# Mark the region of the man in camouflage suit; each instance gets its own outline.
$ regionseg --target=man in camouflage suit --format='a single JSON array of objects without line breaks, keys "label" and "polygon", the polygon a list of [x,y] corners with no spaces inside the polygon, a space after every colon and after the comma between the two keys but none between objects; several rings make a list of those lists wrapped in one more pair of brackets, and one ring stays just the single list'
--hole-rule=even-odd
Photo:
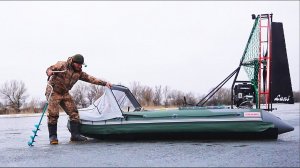
[{"label": "man in camouflage suit", "polygon": [[[47,115],[48,119],[48,127],[50,144],[58,144],[57,133],[57,124],[59,116],[59,106],[69,115],[71,136],[70,141],[84,141],[88,139],[80,135],[79,128],[79,115],[78,110],[69,92],[75,83],[80,80],[94,84],[110,87],[112,85],[108,82],[100,80],[82,71],[82,66],[84,63],[84,58],[81,54],[77,54],[68,58],[67,61],[60,61],[46,69],[46,73],[49,79],[50,78],[49,82],[53,89],[51,96],[49,98],[52,88],[47,85],[46,92],[45,94],[48,99],[49,96],[48,113]],[[64,71],[62,72],[54,72],[56,71]]]}]

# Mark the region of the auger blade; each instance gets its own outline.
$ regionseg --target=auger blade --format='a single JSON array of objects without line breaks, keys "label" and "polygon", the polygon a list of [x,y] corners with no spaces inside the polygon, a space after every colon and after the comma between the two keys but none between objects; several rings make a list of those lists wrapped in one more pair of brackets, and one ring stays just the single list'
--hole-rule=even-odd
[{"label": "auger blade", "polygon": [[28,144],[29,146],[33,146],[33,142],[30,142],[29,140]]}]

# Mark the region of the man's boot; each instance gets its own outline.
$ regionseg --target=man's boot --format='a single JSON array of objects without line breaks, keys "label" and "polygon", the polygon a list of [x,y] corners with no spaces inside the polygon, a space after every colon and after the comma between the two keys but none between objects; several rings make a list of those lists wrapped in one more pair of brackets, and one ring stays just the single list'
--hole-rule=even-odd
[{"label": "man's boot", "polygon": [[70,121],[70,128],[71,136],[70,141],[85,141],[88,139],[85,137],[80,135],[79,130],[80,125],[79,124],[78,122]]},{"label": "man's boot", "polygon": [[57,133],[57,124],[50,124],[48,123],[49,138],[50,142],[51,145],[55,145],[58,144]]}]

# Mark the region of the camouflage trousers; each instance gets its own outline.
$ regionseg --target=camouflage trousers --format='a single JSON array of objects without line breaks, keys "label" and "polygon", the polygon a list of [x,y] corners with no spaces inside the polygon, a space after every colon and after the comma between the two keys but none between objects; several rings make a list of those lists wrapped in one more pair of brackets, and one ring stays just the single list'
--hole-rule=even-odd
[{"label": "camouflage trousers", "polygon": [[[55,92],[53,92],[49,100],[47,118],[48,116],[48,124],[57,124],[59,116],[59,106],[66,112],[69,117],[70,120],[72,121],[79,122],[79,117],[78,110],[70,94],[68,93],[66,93],[62,95]],[[50,94],[46,94],[46,96],[48,99],[48,95]]]}]

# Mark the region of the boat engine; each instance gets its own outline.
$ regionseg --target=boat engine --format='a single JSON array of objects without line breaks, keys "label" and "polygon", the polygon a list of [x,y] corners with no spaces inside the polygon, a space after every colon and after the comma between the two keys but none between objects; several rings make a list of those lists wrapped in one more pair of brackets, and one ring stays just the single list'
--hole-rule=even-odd
[{"label": "boat engine", "polygon": [[233,99],[234,101],[234,105],[239,108],[253,108],[253,103],[255,103],[255,93],[254,86],[252,84],[248,83],[243,83],[234,86],[234,95]]}]

